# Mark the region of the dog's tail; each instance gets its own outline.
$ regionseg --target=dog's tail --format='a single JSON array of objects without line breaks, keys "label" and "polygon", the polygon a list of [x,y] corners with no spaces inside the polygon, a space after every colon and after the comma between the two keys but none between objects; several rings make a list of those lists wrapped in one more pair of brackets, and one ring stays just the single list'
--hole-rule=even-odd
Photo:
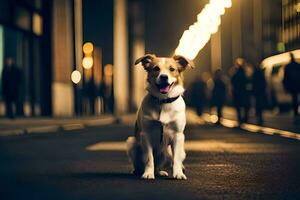
[{"label": "dog's tail", "polygon": [[142,150],[141,145],[137,142],[135,137],[128,137],[127,142],[126,140],[127,149],[127,153],[129,160],[133,165],[133,173],[136,175],[141,175],[144,171],[144,166]]}]

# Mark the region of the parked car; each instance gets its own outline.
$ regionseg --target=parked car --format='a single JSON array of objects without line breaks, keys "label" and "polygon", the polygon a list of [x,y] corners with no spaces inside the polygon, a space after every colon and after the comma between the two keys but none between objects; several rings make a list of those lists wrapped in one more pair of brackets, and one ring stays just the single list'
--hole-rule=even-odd
[{"label": "parked car", "polygon": [[[265,74],[268,85],[268,90],[270,102],[272,108],[279,108],[280,111],[285,111],[290,108],[290,106],[292,101],[291,97],[285,90],[282,82],[284,75],[284,68],[290,61],[290,52],[287,52],[269,57],[264,59],[261,63],[262,68],[265,70]],[[300,63],[300,49],[298,50],[291,51],[294,55],[296,61]]]}]

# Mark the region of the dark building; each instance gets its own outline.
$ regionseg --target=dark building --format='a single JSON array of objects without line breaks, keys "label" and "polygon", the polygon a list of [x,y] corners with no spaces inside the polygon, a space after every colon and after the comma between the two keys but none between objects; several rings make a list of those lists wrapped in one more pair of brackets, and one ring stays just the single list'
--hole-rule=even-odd
[{"label": "dark building", "polygon": [[[81,14],[81,1],[73,0],[0,0],[0,74],[2,74],[5,57],[11,57],[15,60],[15,64],[21,69],[23,78],[22,83],[22,88],[19,95],[19,107],[25,116],[54,115],[70,115],[74,113],[74,87],[70,79],[71,72],[79,65],[82,45],[81,44],[81,26],[80,22]],[[3,106],[0,95],[0,113],[3,114]]]},{"label": "dark building", "polygon": [[1,0],[0,3],[0,71],[1,75],[2,73],[5,57],[11,57],[14,59],[15,63],[23,72],[23,82],[19,97],[19,104],[24,104],[24,108],[19,111],[21,115],[24,111],[26,115],[51,115],[51,61],[51,28],[50,20],[51,14],[51,2],[47,1],[37,0],[33,1]]},{"label": "dark building", "polygon": [[298,49],[300,48],[300,2],[297,0],[282,0],[282,21],[281,34],[281,38],[285,48],[283,48],[287,51]]}]

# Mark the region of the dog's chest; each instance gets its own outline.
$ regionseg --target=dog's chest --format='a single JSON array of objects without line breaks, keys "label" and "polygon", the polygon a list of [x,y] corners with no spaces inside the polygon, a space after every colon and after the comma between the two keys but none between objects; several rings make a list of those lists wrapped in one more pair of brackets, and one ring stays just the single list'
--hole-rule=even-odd
[{"label": "dog's chest", "polygon": [[174,120],[176,113],[178,113],[178,110],[175,109],[174,105],[170,104],[163,104],[161,107],[160,111],[158,112],[159,116],[159,119],[158,120],[163,124],[167,124]]},{"label": "dog's chest", "polygon": [[179,116],[183,113],[185,113],[185,105],[182,96],[175,101],[171,103],[159,103],[154,101],[150,101],[143,105],[144,109],[143,107],[144,113],[144,117],[149,120],[159,121],[163,124],[168,124],[177,120]]}]

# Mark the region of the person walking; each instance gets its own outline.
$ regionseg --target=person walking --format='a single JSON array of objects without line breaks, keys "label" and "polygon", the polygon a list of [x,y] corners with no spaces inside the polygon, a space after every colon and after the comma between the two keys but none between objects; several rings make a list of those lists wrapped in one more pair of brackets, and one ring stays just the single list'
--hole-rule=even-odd
[{"label": "person walking", "polygon": [[196,110],[198,116],[201,116],[203,113],[205,107],[206,101],[206,85],[205,81],[204,81],[202,76],[198,76],[194,82],[192,83],[191,90],[191,104]]},{"label": "person walking", "polygon": [[291,62],[285,66],[283,82],[284,87],[287,91],[287,92],[291,94],[292,98],[292,104],[294,116],[295,123],[297,123],[299,120],[299,110],[298,112],[299,103],[298,96],[300,92],[300,64],[296,62],[293,54],[291,53],[290,54]]},{"label": "person walking", "polygon": [[264,121],[263,116],[263,111],[267,104],[267,94],[266,89],[267,91],[267,85],[264,72],[260,67],[261,66],[257,65],[254,67],[254,71],[252,79],[253,93],[253,94],[255,101],[255,110],[257,122],[259,125],[263,124]]},{"label": "person walking", "polygon": [[17,105],[17,102],[19,94],[19,90],[21,82],[21,73],[19,69],[15,66],[14,61],[12,57],[7,57],[5,61],[5,65],[3,69],[2,76],[2,94],[4,98],[5,103],[6,117],[13,119],[15,116],[15,111],[14,106],[16,109]]},{"label": "person walking", "polygon": [[248,121],[248,116],[250,105],[250,98],[248,94],[249,86],[249,80],[246,76],[245,67],[245,63],[243,59],[241,58],[237,58],[235,62],[235,65],[233,70],[233,74],[231,78],[232,89],[233,103],[237,113],[238,119],[239,125]]},{"label": "person walking", "polygon": [[220,120],[222,117],[222,110],[225,103],[226,97],[226,85],[223,79],[222,75],[222,71],[221,69],[217,69],[215,72],[213,77],[213,81],[214,85],[212,90],[211,105],[212,107],[216,107],[218,119],[217,124],[220,124]]}]

